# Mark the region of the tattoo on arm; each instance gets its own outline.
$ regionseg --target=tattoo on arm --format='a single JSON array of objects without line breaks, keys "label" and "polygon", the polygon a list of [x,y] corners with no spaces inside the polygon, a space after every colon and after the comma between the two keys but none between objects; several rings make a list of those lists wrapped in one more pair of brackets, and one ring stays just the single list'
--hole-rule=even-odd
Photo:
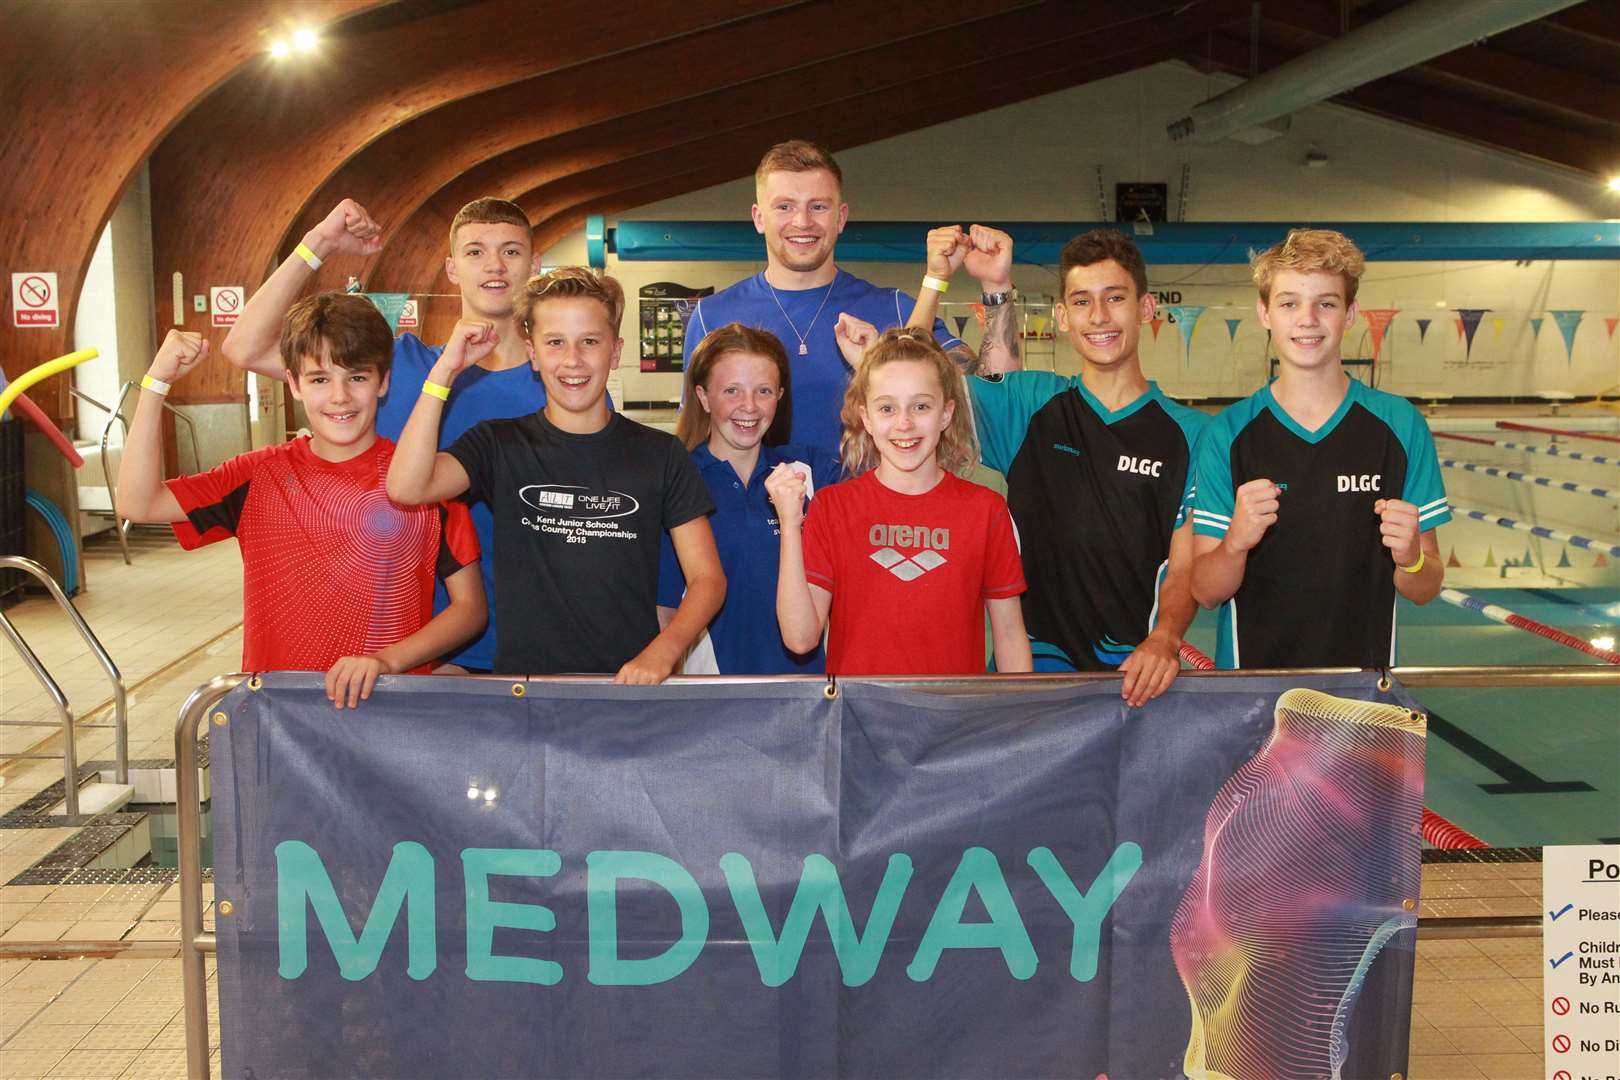
[{"label": "tattoo on arm", "polygon": [[960,370],[965,377],[982,373],[980,356],[965,344],[959,344],[947,350],[947,354]]},{"label": "tattoo on arm", "polygon": [[986,325],[977,360],[977,369],[997,373],[1016,370],[1021,366],[1017,327],[1017,313],[1015,303],[1010,302],[985,308]]}]

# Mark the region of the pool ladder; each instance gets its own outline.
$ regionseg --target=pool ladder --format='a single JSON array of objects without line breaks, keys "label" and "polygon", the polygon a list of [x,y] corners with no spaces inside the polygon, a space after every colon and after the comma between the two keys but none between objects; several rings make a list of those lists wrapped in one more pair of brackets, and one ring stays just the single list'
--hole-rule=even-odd
[{"label": "pool ladder", "polygon": [[[75,730],[103,729],[112,728],[115,732],[115,782],[122,785],[128,785],[128,735],[126,689],[120,673],[104,648],[56,581],[42,565],[24,556],[0,556],[0,569],[15,569],[29,574],[40,581],[67,615],[111,681],[113,689],[114,719],[112,723],[76,723],[66,696],[11,621],[0,610],[0,628],[55,704],[60,717],[63,745],[62,754],[18,753],[0,753],[0,761],[23,759],[62,759],[64,772],[64,813],[71,817],[79,814],[78,763],[74,738]],[[51,727],[50,721],[0,721],[3,727]]]}]

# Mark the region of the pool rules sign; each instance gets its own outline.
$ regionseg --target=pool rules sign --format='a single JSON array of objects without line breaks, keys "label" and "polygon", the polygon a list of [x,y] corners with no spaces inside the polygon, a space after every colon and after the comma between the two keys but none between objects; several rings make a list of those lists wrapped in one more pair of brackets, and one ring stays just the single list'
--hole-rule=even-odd
[{"label": "pool rules sign", "polygon": [[1547,846],[1543,850],[1543,916],[1545,1060],[1549,1076],[1557,1080],[1615,1076],[1615,1062],[1620,1059],[1620,845]]},{"label": "pool rules sign", "polygon": [[11,298],[14,328],[53,328],[60,325],[60,303],[56,272],[23,272],[12,274]]}]

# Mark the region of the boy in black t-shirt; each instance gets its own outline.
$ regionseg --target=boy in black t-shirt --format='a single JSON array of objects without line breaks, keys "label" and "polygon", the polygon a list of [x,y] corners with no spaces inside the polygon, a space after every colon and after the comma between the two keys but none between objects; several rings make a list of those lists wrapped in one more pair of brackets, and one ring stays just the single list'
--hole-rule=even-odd
[{"label": "boy in black t-shirt", "polygon": [[[529,355],[545,385],[547,403],[543,411],[515,419],[481,422],[444,451],[435,453],[443,404],[454,377],[494,349],[499,339],[490,323],[459,321],[427,381],[401,437],[388,478],[389,497],[406,504],[440,501],[469,492],[493,511],[497,625],[495,670],[512,674],[616,673],[618,683],[658,683],[669,676],[723,603],[726,585],[706,515],[714,508],[692,459],[673,436],[635,423],[608,409],[606,375],[619,364],[624,296],[618,282],[583,268],[565,267],[528,280],[514,305]],[[660,633],[655,609],[661,533],[669,531],[688,588],[670,625]]]}]

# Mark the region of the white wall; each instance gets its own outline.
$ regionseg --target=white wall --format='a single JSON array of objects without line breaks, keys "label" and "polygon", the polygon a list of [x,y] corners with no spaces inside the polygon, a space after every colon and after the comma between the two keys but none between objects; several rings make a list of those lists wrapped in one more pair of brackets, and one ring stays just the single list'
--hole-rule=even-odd
[{"label": "white wall", "polygon": [[[839,153],[852,219],[950,221],[1099,220],[1097,168],[1110,198],[1117,181],[1168,181],[1174,217],[1183,163],[1192,166],[1186,220],[1569,221],[1620,217],[1620,198],[1586,178],[1338,106],[1314,106],[1295,115],[1291,132],[1265,145],[1169,143],[1164,126],[1236,80],[1202,75],[1179,63],[1165,64]],[[1603,319],[1620,317],[1620,261],[1548,263],[1373,263],[1362,283],[1362,306],[1400,309],[1380,352],[1379,386],[1410,395],[1506,396],[1547,389],[1589,394],[1620,382],[1620,333],[1609,334]],[[1180,290],[1183,303],[1206,306],[1189,354],[1173,324],[1145,337],[1144,367],[1173,394],[1233,397],[1254,390],[1266,371],[1263,331],[1256,320],[1246,267],[1151,267],[1154,288]],[[753,197],[751,176],[622,214],[625,219],[745,219]],[[622,263],[609,255],[609,267],[632,297],[642,285],[660,280],[723,287],[762,268],[752,263]],[[625,371],[624,394],[631,400],[678,398],[680,376]],[[849,268],[872,281],[915,290],[921,266],[860,263]],[[1056,290],[1055,268],[1022,265],[1015,275],[1021,292],[1033,301]],[[1488,308],[1468,353],[1455,331],[1453,308]],[[1548,309],[1586,309],[1570,357]],[[547,265],[585,261],[582,231],[546,252]],[[1048,359],[1032,347],[1032,366],[1078,369],[1066,341]],[[1349,334],[1346,354],[1371,355],[1364,322]],[[1301,162],[1310,148],[1328,154],[1327,167],[1307,170]],[[946,300],[968,302],[975,296],[964,275]],[[627,335],[626,369],[636,368],[634,333]],[[1433,320],[1421,343],[1416,317]],[[1232,338],[1223,320],[1244,319]],[[1530,318],[1545,318],[1536,337]]]}]

